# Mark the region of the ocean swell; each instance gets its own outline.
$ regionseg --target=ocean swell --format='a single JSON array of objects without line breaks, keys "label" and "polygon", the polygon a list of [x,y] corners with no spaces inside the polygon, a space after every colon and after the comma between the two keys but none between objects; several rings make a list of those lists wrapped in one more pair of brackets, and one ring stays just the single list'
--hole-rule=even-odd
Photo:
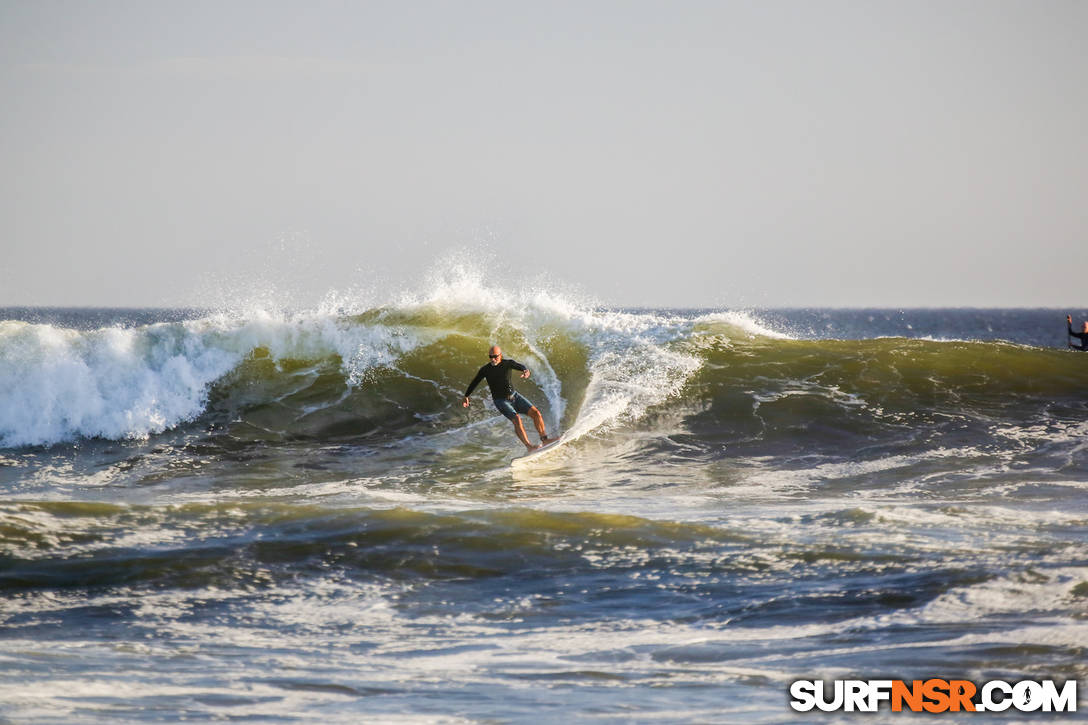
[{"label": "ocean swell", "polygon": [[[1047,423],[1056,408],[1079,409],[1080,393],[1088,384],[1088,370],[1076,355],[1011,344],[888,338],[853,340],[795,340],[738,311],[699,314],[601,309],[545,293],[499,294],[463,283],[435,288],[426,296],[353,312],[215,314],[186,321],[80,331],[54,325],[8,321],[0,323],[0,447],[39,446],[87,438],[142,439],[188,424],[248,431],[265,439],[351,439],[376,436],[430,435],[465,422],[457,402],[491,343],[532,368],[532,379],[516,383],[543,411],[550,427],[566,431],[570,441],[645,420],[647,413],[666,411],[701,442],[785,439],[806,431],[811,441],[855,444],[872,435],[910,429],[912,435],[959,420],[986,425]],[[468,421],[495,416],[488,403],[471,408]]]}]

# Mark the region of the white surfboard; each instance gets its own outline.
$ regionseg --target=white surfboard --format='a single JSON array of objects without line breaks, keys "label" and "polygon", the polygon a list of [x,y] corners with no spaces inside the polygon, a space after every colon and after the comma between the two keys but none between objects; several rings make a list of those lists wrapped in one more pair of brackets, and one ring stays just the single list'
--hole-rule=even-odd
[{"label": "white surfboard", "polygon": [[556,438],[547,444],[539,447],[520,456],[516,457],[511,461],[511,465],[515,465],[537,457],[542,454],[555,448],[563,442],[563,434],[559,434]]}]

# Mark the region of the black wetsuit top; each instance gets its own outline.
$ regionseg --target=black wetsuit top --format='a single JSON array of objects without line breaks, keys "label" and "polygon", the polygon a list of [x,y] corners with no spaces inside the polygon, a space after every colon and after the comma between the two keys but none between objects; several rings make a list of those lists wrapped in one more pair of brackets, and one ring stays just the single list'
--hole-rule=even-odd
[{"label": "black wetsuit top", "polygon": [[526,371],[527,367],[510,358],[505,358],[495,366],[489,363],[482,366],[469,386],[465,394],[466,398],[470,396],[480,381],[486,378],[492,395],[493,399],[509,398],[514,392],[510,380],[510,370]]},{"label": "black wetsuit top", "polygon": [[1079,339],[1081,343],[1079,347],[1070,343],[1070,348],[1083,351],[1088,351],[1088,333],[1080,332],[1074,332],[1070,323],[1068,323],[1068,334]]}]

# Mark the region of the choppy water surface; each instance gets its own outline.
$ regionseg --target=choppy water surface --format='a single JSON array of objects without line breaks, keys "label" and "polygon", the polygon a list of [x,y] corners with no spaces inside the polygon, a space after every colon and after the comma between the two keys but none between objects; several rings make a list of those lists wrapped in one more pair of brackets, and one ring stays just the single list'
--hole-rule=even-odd
[{"label": "choppy water surface", "polygon": [[[463,281],[385,306],[292,313],[203,313],[195,311],[4,310],[0,336],[0,721],[66,723],[248,718],[263,722],[550,720],[775,722],[790,719],[786,685],[796,677],[1085,678],[1088,635],[1088,357],[1065,350],[1064,310],[672,311],[599,309],[540,291],[498,294]],[[494,342],[535,373],[517,386],[570,441],[532,466],[510,468],[520,446],[482,389],[466,411],[459,396]]]}]

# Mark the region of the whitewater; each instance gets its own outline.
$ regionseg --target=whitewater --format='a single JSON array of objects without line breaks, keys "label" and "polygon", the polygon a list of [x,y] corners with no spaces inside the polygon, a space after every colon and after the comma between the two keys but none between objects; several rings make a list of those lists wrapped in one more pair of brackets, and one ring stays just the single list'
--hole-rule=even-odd
[{"label": "whitewater", "polygon": [[[793,719],[785,694],[793,679],[844,678],[1085,679],[1088,632],[1088,357],[1066,349],[1064,310],[646,310],[610,308],[545,286],[511,289],[464,270],[379,302],[335,295],[311,310],[252,305],[223,310],[1,310],[0,332],[0,722],[93,723],[250,719],[262,722],[455,722],[557,720],[608,722],[779,722]],[[510,467],[523,449],[482,390],[464,410],[460,397],[493,343],[534,371],[514,384],[568,441],[535,466]],[[971,720],[1009,720],[995,712]]]}]

